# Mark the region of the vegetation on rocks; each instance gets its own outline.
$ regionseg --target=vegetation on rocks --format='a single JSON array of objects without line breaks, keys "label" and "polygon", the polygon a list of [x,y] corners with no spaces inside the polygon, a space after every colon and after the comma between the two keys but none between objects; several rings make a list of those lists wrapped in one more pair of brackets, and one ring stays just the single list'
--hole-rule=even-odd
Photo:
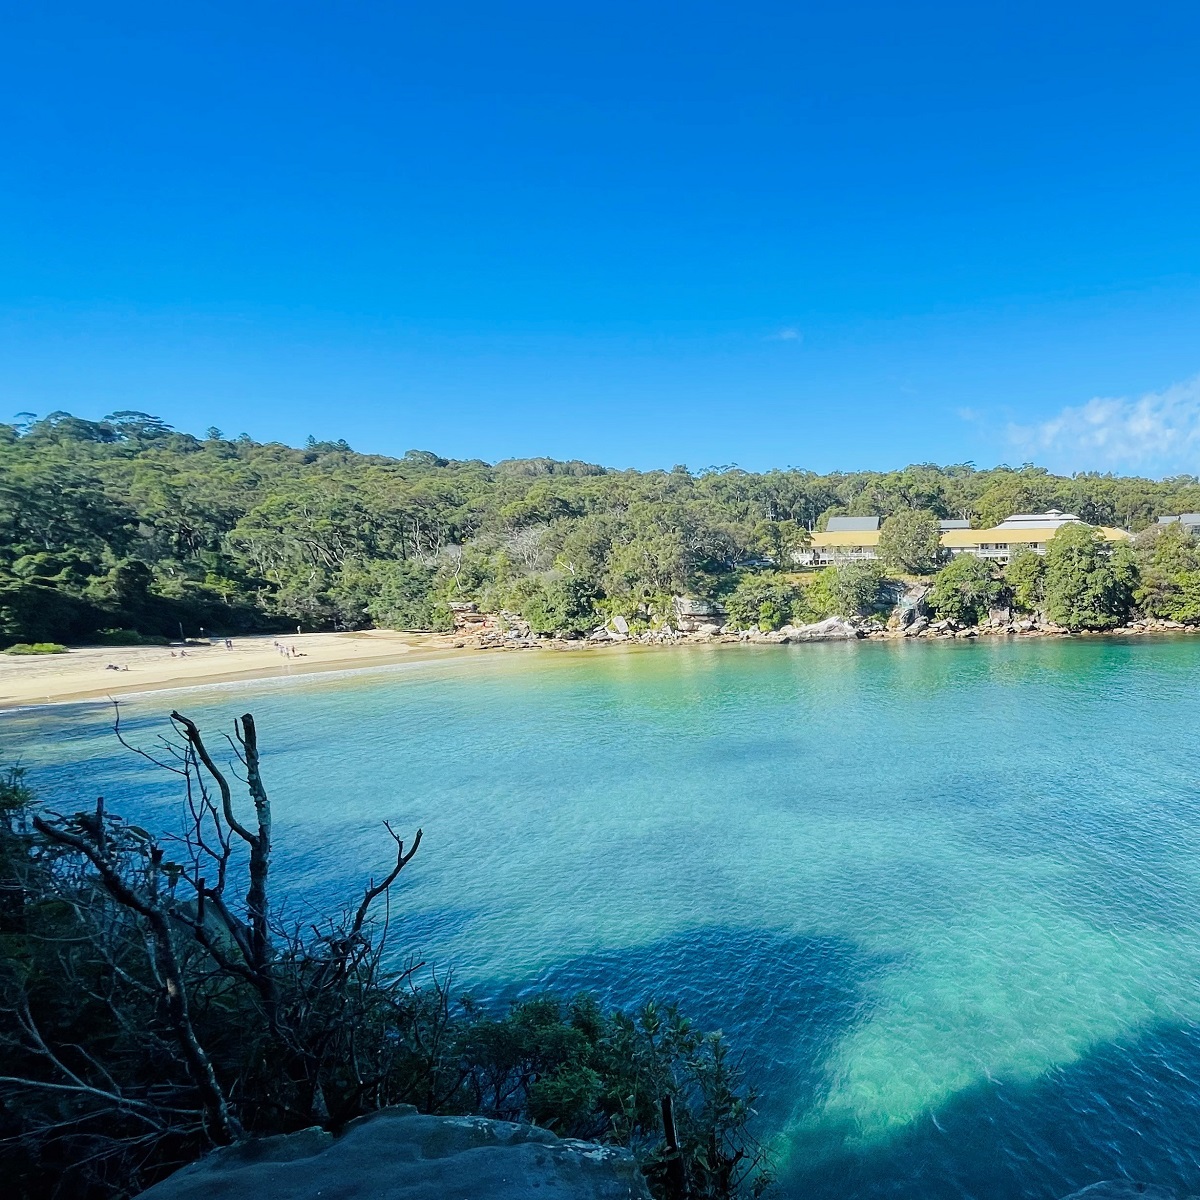
[{"label": "vegetation on rocks", "polygon": [[1013,553],[1003,571],[1003,577],[1012,606],[1025,613],[1033,613],[1039,611],[1043,605],[1045,597],[1045,584],[1046,562],[1045,557],[1026,547]]},{"label": "vegetation on rocks", "polygon": [[787,624],[811,619],[815,615],[810,608],[805,590],[797,583],[780,572],[752,573],[743,578],[724,602],[730,625],[736,629],[776,630]]},{"label": "vegetation on rocks", "polygon": [[1070,630],[1111,628],[1123,622],[1131,611],[1137,569],[1132,550],[1124,543],[1107,543],[1098,532],[1079,524],[1061,526],[1047,544],[1045,591],[1047,616],[1054,622]]},{"label": "vegetation on rocks", "polygon": [[927,599],[929,607],[936,616],[970,625],[979,623],[1000,598],[1004,585],[994,577],[992,569],[985,561],[969,555],[960,555],[955,558],[937,574]]}]

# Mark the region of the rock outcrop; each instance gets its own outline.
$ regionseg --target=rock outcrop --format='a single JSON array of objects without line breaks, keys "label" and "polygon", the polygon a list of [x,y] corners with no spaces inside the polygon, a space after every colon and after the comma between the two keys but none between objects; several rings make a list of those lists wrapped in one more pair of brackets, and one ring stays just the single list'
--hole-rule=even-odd
[{"label": "rock outcrop", "polygon": [[905,630],[919,618],[928,617],[927,600],[930,590],[928,586],[917,584],[910,584],[899,590],[894,596],[894,606],[887,620],[887,628],[893,630]]},{"label": "rock outcrop", "polygon": [[854,624],[840,617],[835,616],[816,623],[798,626],[786,625],[778,632],[782,635],[779,640],[789,642],[802,642],[840,640],[854,640],[863,636],[862,631]]},{"label": "rock outcrop", "polygon": [[681,631],[687,633],[706,633],[718,631],[727,618],[724,607],[716,601],[692,597],[676,596],[672,599],[675,618],[674,624]]},{"label": "rock outcrop", "polygon": [[323,1200],[335,1196],[342,1200],[530,1200],[650,1200],[644,1179],[628,1150],[560,1138],[541,1128],[474,1117],[436,1117],[419,1115],[407,1105],[355,1120],[339,1138],[317,1128],[286,1136],[254,1140],[214,1152],[141,1194],[144,1200]]}]

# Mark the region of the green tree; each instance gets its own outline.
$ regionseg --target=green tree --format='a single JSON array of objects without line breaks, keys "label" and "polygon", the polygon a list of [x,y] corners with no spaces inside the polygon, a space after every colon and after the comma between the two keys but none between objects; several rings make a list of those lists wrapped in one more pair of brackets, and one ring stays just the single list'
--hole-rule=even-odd
[{"label": "green tree", "polygon": [[387,628],[419,630],[445,630],[453,627],[449,608],[433,595],[434,569],[411,561],[374,564],[369,576],[370,593],[363,608],[374,624]]},{"label": "green tree", "polygon": [[994,577],[988,563],[970,554],[959,554],[938,572],[927,599],[930,608],[939,618],[956,620],[968,624],[977,624],[995,604],[1001,594],[1002,586]]},{"label": "green tree", "polygon": [[[980,471],[968,465],[916,465],[897,471],[816,473],[795,468],[756,474],[733,468],[636,472],[541,458],[493,464],[450,460],[421,450],[396,458],[357,453],[337,439],[296,448],[210,431],[206,440],[172,430],[149,414],[122,411],[96,423],[60,413],[0,428],[0,640],[79,642],[113,627],[154,635],[193,629],[343,628],[382,622],[425,625],[443,599],[471,600],[495,612],[520,580],[538,595],[552,570],[583,580],[604,612],[667,619],[672,594],[714,598],[734,590],[747,558],[768,557],[781,567],[830,514],[885,514],[884,549],[900,570],[932,570],[931,516],[973,514],[986,525],[1017,512],[1056,506],[1090,521],[1144,531],[1162,513],[1200,511],[1200,480],[1190,476],[1159,480],[1083,474],[1065,478],[1034,467]],[[1182,619],[1195,608],[1189,565],[1149,559],[1150,549],[1139,546],[1143,610]],[[831,582],[810,587],[809,608],[826,613],[848,607],[844,594],[835,601]],[[546,621],[573,605],[565,594],[547,602]],[[149,570],[139,578],[117,569],[136,560]],[[924,548],[909,539],[913,527],[924,527]]]},{"label": "green tree", "polygon": [[811,543],[811,538],[806,528],[791,520],[763,520],[758,523],[753,531],[752,544],[755,551],[764,555],[782,569],[788,569],[794,561],[797,553],[807,548]]},{"label": "green tree", "polygon": [[821,571],[808,587],[806,595],[807,603],[812,615],[819,617],[834,615],[849,617],[868,615],[881,607],[883,600],[884,573],[878,563],[871,561],[862,561],[827,567]]},{"label": "green tree", "polygon": [[1071,630],[1112,628],[1124,621],[1132,605],[1136,571],[1131,549],[1124,544],[1112,545],[1097,531],[1085,525],[1072,522],[1060,527],[1047,543],[1045,584],[1047,616],[1053,621]]},{"label": "green tree", "polygon": [[927,575],[935,571],[941,552],[938,519],[931,511],[912,509],[903,509],[886,518],[881,527],[879,539],[879,552],[883,561],[893,569],[910,574]]},{"label": "green tree", "polygon": [[1200,619],[1200,597],[1197,593],[1196,579],[1200,577],[1200,545],[1179,523],[1149,529],[1139,536],[1135,551],[1139,560],[1140,578],[1135,594],[1137,605],[1147,616],[1189,622]]},{"label": "green tree", "polygon": [[572,636],[587,633],[600,623],[601,619],[595,608],[596,590],[586,579],[556,571],[519,580],[509,598],[508,604],[527,621],[534,632]]},{"label": "green tree", "polygon": [[1027,547],[1014,551],[1004,569],[1004,580],[1010,592],[1014,606],[1022,611],[1030,613],[1039,611],[1045,598],[1045,585],[1046,563],[1042,555]]},{"label": "green tree", "polygon": [[730,624],[739,629],[775,630],[806,615],[804,589],[781,573],[765,572],[745,576],[724,603]]}]

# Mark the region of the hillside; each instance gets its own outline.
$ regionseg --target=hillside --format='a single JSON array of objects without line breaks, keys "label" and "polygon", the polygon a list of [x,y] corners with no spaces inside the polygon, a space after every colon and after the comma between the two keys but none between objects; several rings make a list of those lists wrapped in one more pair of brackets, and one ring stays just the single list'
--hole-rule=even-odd
[{"label": "hillside", "polygon": [[752,474],[735,468],[638,472],[554,460],[454,461],[416,450],[399,459],[353,452],[344,442],[291,447],[208,431],[204,438],[176,431],[144,413],[122,412],[96,423],[59,412],[24,426],[0,425],[0,634],[6,643],[160,636],[302,627],[311,630],[383,626],[420,629],[447,628],[450,602],[466,600],[518,612],[538,631],[583,632],[615,612],[652,621],[670,594],[726,595],[745,577],[770,571],[832,514],[890,514],[914,508],[987,526],[1015,512],[1060,507],[1094,524],[1142,530],[1162,514],[1200,509],[1200,481],[1191,476],[1158,481],[1093,474],[1062,478],[1035,467],[911,466],[891,472],[816,473],[792,468]]}]

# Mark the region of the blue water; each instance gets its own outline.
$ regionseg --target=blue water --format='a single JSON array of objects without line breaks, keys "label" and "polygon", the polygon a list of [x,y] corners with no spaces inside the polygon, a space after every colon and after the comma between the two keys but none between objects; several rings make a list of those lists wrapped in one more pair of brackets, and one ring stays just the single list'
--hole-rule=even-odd
[{"label": "blue water", "polygon": [[[334,678],[247,684],[134,699],[122,707],[128,736],[149,747],[176,704],[213,732],[247,709],[257,716],[276,817],[277,887],[298,907],[345,897],[389,860],[381,819],[426,835],[399,894],[401,940],[481,994],[541,983],[592,988],[619,1004],[656,992],[731,1036],[762,1092],[762,1124],[779,1149],[783,1195],[800,1198],[1051,1198],[1101,1178],[1123,1175],[1200,1193],[1200,799],[1198,759],[1200,640],[1166,641],[1097,640],[696,648],[666,651],[476,657]],[[24,760],[45,797],[78,808],[103,791],[111,808],[160,827],[174,827],[179,790],[115,743],[103,705],[0,715],[0,756]]]}]

